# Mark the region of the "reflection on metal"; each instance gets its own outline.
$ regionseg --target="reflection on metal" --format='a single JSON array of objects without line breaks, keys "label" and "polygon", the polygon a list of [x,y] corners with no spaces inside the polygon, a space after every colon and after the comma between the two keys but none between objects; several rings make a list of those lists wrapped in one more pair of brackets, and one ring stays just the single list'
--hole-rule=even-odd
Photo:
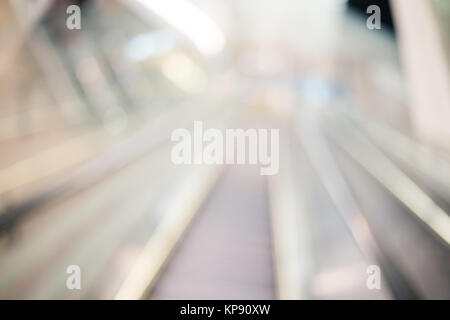
[{"label": "reflection on metal", "polygon": [[292,154],[290,148],[287,144],[282,144],[280,149],[282,162],[280,164],[282,168],[278,175],[269,176],[268,181],[269,197],[271,209],[275,262],[278,290],[278,298],[283,300],[287,299],[289,300],[306,299],[310,298],[310,280],[314,272],[313,257],[310,226],[303,191],[298,189],[294,181],[294,169],[292,161]]},{"label": "reflection on metal", "polygon": [[[390,160],[372,143],[353,127],[342,124],[337,124],[337,129],[348,137],[352,137],[352,139],[344,139],[339,135],[333,135],[341,146],[346,151],[372,175],[406,206],[426,225],[432,230],[448,245],[450,245],[450,216],[443,210],[415,183]],[[333,127],[330,123],[329,128]]]},{"label": "reflection on metal", "polygon": [[34,182],[44,177],[61,170],[69,168],[84,161],[93,156],[95,149],[95,134],[88,133],[81,136],[65,141],[59,145],[50,148],[34,155],[30,157],[17,162],[10,166],[0,169],[0,194],[26,184]]},{"label": "reflection on metal", "polygon": [[354,125],[361,131],[367,132],[371,139],[373,139],[380,148],[399,160],[412,170],[428,178],[435,186],[435,192],[439,193],[445,198],[450,198],[450,169],[449,156],[445,154],[438,154],[428,146],[421,143],[387,125],[375,121],[364,117],[360,114],[348,114]]},{"label": "reflection on metal", "polygon": [[210,191],[219,177],[222,170],[222,166],[211,166],[209,167],[197,168],[191,172],[184,182],[180,184],[176,190],[169,194],[170,198],[166,199],[166,207],[162,209],[164,213],[164,216],[151,236],[132,269],[117,293],[115,297],[116,300],[137,299],[142,299],[151,286],[172,251]]},{"label": "reflection on metal", "polygon": [[367,264],[373,264],[378,265],[383,269],[382,280],[389,288],[394,297],[401,299],[414,299],[418,298],[416,293],[409,285],[408,281],[404,279],[385,251],[381,248],[364,214],[353,195],[323,135],[320,114],[317,110],[306,109],[301,115],[299,126],[297,133],[301,140],[307,154],[327,192],[350,231],[356,243],[367,260]]}]

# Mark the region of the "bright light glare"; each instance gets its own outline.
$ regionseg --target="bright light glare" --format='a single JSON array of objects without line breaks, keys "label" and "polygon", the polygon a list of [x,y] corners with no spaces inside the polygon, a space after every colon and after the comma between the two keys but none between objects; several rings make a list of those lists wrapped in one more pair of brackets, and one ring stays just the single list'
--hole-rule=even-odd
[{"label": "bright light glare", "polygon": [[182,53],[173,53],[164,59],[161,66],[162,70],[162,73],[178,87],[186,92],[194,94],[199,93],[206,88],[208,79],[204,71],[193,61],[187,56]]},{"label": "bright light glare", "polygon": [[127,43],[126,48],[126,54],[129,59],[133,61],[144,61],[151,58],[162,56],[170,52],[175,48],[176,42],[175,35],[166,31],[161,30],[138,35],[134,37]]},{"label": "bright light glare", "polygon": [[225,44],[225,39],[222,32],[213,20],[197,7],[187,0],[134,0],[143,8],[148,9],[162,18],[179,31],[188,37],[203,54],[215,54],[220,52],[223,48]]}]

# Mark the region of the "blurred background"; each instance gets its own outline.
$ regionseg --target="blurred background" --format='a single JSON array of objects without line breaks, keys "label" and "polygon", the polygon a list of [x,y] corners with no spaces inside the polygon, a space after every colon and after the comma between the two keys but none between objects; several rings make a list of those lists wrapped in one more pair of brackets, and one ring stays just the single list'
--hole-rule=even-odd
[{"label": "blurred background", "polygon": [[[0,299],[450,299],[450,0],[313,0],[78,0],[4,0],[0,2]],[[172,131],[177,128],[193,129],[193,120],[201,120],[207,128],[280,128],[280,171],[274,176],[261,176],[257,165],[174,165],[170,159]],[[81,30],[66,28],[67,7],[73,3],[81,7]],[[381,10],[381,30],[366,27],[368,5],[378,5]],[[72,290],[66,286],[72,264],[81,268],[81,289]],[[367,283],[372,265],[379,266],[381,286],[375,290]]]}]

